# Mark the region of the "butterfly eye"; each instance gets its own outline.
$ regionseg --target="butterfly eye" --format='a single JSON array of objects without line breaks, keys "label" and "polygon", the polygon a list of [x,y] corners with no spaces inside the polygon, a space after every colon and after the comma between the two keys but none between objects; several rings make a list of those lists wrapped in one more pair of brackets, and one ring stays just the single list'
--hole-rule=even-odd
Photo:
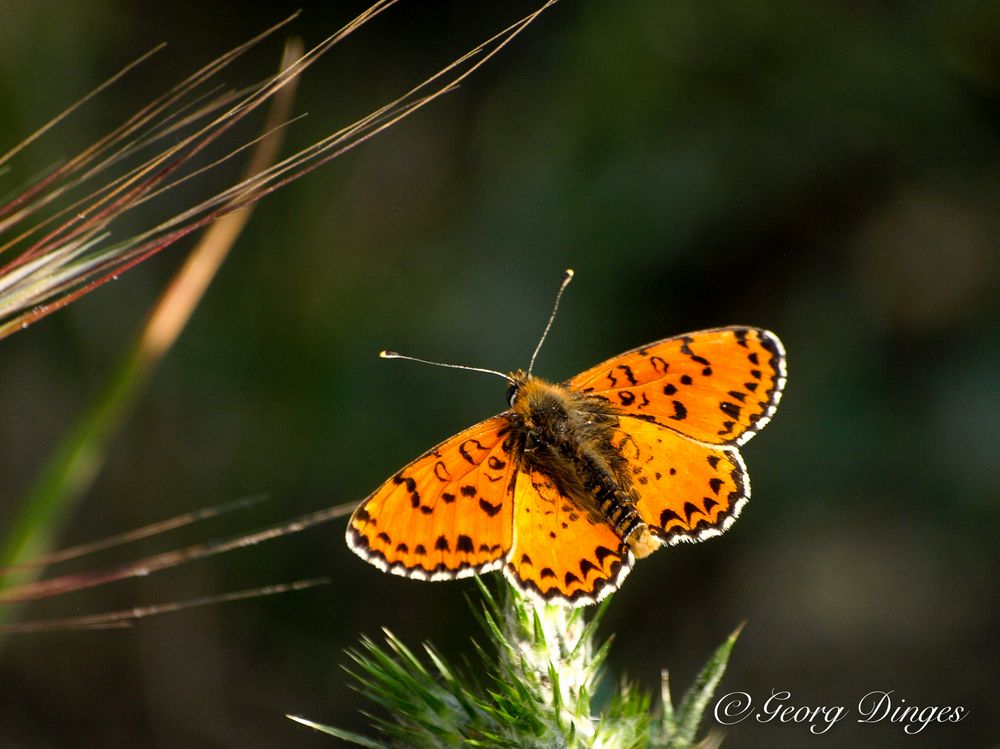
[{"label": "butterfly eye", "polygon": [[514,402],[518,394],[519,389],[516,384],[511,384],[507,390],[507,396],[509,404],[512,408],[514,406]]}]

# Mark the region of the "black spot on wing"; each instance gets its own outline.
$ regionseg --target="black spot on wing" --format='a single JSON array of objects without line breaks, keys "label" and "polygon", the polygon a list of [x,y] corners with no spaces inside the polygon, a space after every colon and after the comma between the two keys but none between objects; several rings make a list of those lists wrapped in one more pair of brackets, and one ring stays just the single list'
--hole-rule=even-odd
[{"label": "black spot on wing", "polygon": [[450,474],[449,474],[445,465],[442,461],[438,460],[435,464],[434,469],[434,473],[437,479],[442,482],[446,482],[451,480]]},{"label": "black spot on wing", "polygon": [[476,449],[482,451],[485,449],[481,442],[473,437],[472,439],[466,440],[460,445],[459,450],[460,455],[469,463],[472,465],[476,465],[476,461],[469,452],[468,447],[471,444],[475,445]]},{"label": "black spot on wing", "polygon": [[630,365],[618,365],[618,369],[620,369],[628,381],[630,385],[634,386],[638,384],[638,380],[636,379]]},{"label": "black spot on wing", "polygon": [[395,485],[403,485],[410,496],[411,507],[416,508],[420,506],[420,494],[416,489],[416,481],[411,477],[405,476],[400,472],[393,476],[392,480]]},{"label": "black spot on wing", "polygon": [[605,558],[609,556],[618,556],[617,552],[614,551],[603,546],[599,546],[595,548],[594,554],[597,559],[599,564],[603,566]]},{"label": "black spot on wing", "polygon": [[502,503],[495,504],[495,505],[488,502],[484,499],[480,498],[479,503],[479,507],[490,517],[496,516],[502,508]]},{"label": "black spot on wing", "polygon": [[683,522],[682,518],[672,509],[666,509],[662,511],[659,519],[659,523],[662,528],[666,529],[671,522]]},{"label": "black spot on wing", "polygon": [[702,514],[702,510],[695,505],[691,502],[685,502],[683,509],[687,519],[687,523],[690,527],[691,523],[691,519],[694,514]]},{"label": "black spot on wing", "polygon": [[719,409],[728,416],[732,417],[734,419],[739,419],[742,408],[736,404],[729,401],[722,401],[719,405]]}]

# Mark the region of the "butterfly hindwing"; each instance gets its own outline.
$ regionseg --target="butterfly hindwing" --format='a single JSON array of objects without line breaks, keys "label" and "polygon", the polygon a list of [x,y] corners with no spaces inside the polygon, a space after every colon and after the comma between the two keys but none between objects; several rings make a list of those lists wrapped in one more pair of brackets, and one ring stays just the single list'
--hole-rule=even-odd
[{"label": "butterfly hindwing", "polygon": [[685,541],[700,541],[725,531],[734,521],[749,498],[749,482],[741,456],[735,448],[710,446],[696,442],[647,420],[623,416],[612,442],[626,460],[634,488],[640,497],[635,507],[654,535],[669,544]]},{"label": "butterfly hindwing", "polygon": [[355,552],[383,570],[420,579],[448,579],[498,568],[511,547],[513,508],[510,494],[516,469],[505,438],[510,423],[503,417],[496,416],[455,435],[403,468],[374,492],[352,515],[347,528],[347,542]]},{"label": "butterfly hindwing", "polygon": [[632,556],[610,525],[592,517],[576,503],[561,494],[550,479],[540,473],[524,471],[518,474],[514,491],[515,525],[515,539],[504,569],[509,580],[523,590],[546,601],[559,600],[578,605],[596,602],[618,588],[633,563]]},{"label": "butterfly hindwing", "polygon": [[622,412],[649,419],[699,441],[719,445],[742,445],[766,424],[777,406],[786,378],[785,356],[781,341],[771,332],[757,328],[736,326],[692,333],[646,345],[613,358],[572,378],[565,384],[571,389],[606,398]]}]

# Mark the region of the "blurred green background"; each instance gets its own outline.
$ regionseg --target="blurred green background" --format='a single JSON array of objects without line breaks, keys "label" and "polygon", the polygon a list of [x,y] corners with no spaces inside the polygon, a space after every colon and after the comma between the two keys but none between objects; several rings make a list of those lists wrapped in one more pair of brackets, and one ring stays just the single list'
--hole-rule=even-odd
[{"label": "blurred green background", "polygon": [[[187,330],[110,451],[108,464],[60,539],[64,547],[258,491],[272,496],[264,506],[87,561],[82,568],[249,529],[319,507],[362,498],[403,463],[458,429],[504,408],[504,388],[492,378],[376,359],[381,348],[504,370],[526,365],[564,267],[578,271],[536,371],[559,380],[629,347],[684,331],[732,323],[763,325],[779,333],[789,352],[790,385],[773,424],[745,448],[755,496],[737,524],[721,539],[662,552],[639,564],[612,603],[603,631],[617,636],[609,667],[655,689],[665,666],[679,689],[738,622],[748,620],[719,693],[746,691],[762,702],[773,690],[790,690],[793,705],[855,705],[870,690],[892,690],[909,705],[966,706],[971,716],[909,736],[897,724],[857,725],[853,716],[820,737],[800,725],[742,723],[730,729],[727,747],[988,747],[1000,740],[1000,615],[997,554],[1000,503],[1000,4],[985,0],[931,0],[922,3],[647,0],[565,0],[463,87],[375,140],[265,201]],[[412,645],[428,638],[456,657],[469,650],[471,583],[421,584],[381,574],[345,549],[342,522],[143,580],[32,606],[21,617],[83,614],[319,575],[334,579],[326,588],[145,620],[129,631],[46,634],[10,639],[0,654],[0,746],[319,747],[337,744],[285,720],[285,712],[360,729],[363,700],[346,686],[343,649],[387,626]],[[53,162],[77,151],[195,68],[301,6],[305,13],[292,29],[313,44],[365,6],[355,2],[61,2],[0,0],[0,151],[12,145],[132,58],[164,39],[171,47],[25,153],[1,179],[4,194]],[[0,346],[0,529],[55,445],[123,356],[146,311],[186,250],[181,245]],[[306,74],[296,108],[310,116],[292,128],[288,149],[308,143],[374,108],[536,6],[533,2],[407,1],[376,21]],[[224,76],[239,85],[273,70],[280,50],[276,41]]]}]

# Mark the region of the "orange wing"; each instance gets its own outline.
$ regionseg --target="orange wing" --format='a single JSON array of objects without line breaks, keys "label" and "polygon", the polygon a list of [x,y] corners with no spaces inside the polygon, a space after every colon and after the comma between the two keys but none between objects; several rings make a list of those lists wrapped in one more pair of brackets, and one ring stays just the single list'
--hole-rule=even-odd
[{"label": "orange wing", "polygon": [[702,442],[721,445],[742,445],[768,422],[776,407],[786,380],[785,354],[780,340],[770,331],[748,327],[727,327],[693,333],[652,343],[617,356],[572,378],[565,385],[571,389],[605,397],[624,413],[652,420]]},{"label": "orange wing", "polygon": [[728,529],[749,499],[749,482],[741,456],[735,448],[709,446],[688,439],[672,430],[642,419],[625,416],[620,419],[620,425],[612,441],[628,462],[634,485],[640,496],[637,509],[653,534],[665,543],[674,544],[680,541],[700,541],[719,534]]},{"label": "orange wing", "polygon": [[617,589],[633,564],[633,557],[612,528],[606,523],[591,517],[575,503],[562,495],[548,478],[537,472],[522,472],[517,477],[514,492],[514,542],[504,569],[505,575],[516,586],[528,593],[543,600],[561,599],[575,605],[584,605],[600,600]]},{"label": "orange wing", "polygon": [[509,424],[503,416],[495,416],[462,432],[439,445],[405,467],[381,486],[354,512],[347,526],[347,544],[359,555],[384,571],[420,579],[439,580],[467,576],[499,567],[511,546],[513,513],[511,497],[516,469],[505,438]]}]

